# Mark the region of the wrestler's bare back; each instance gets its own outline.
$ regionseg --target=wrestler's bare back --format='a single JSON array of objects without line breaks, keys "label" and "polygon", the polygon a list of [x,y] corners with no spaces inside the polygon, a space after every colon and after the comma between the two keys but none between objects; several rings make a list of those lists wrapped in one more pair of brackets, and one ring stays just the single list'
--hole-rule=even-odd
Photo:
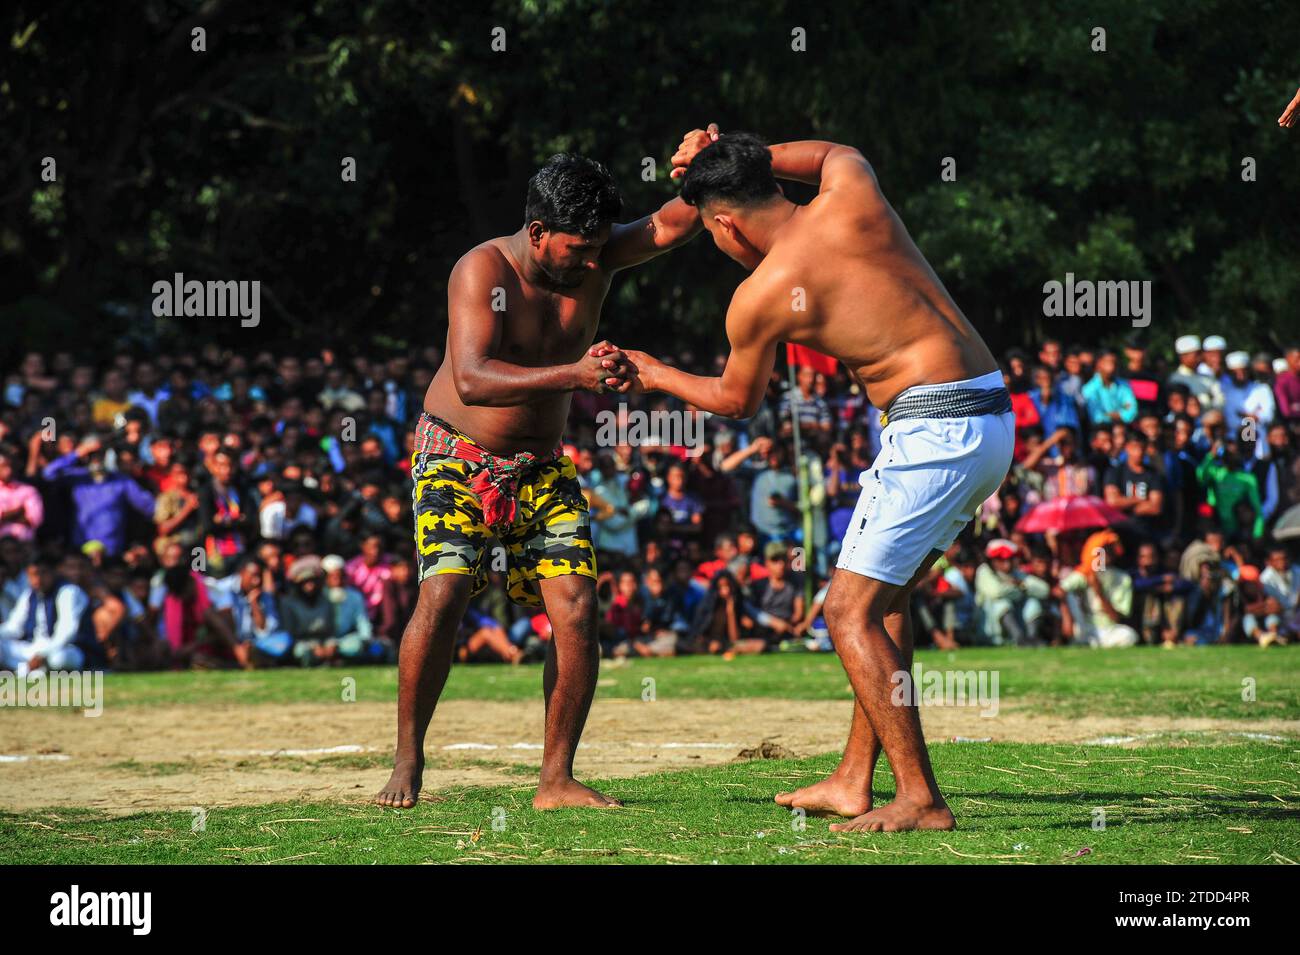
[{"label": "wrestler's bare back", "polygon": [[[487,241],[466,253],[453,269],[448,287],[449,330],[444,360],[426,391],[423,409],[450,422],[490,451],[508,456],[527,451],[544,455],[560,440],[569,412],[572,390],[557,390],[510,404],[508,395],[491,397],[492,404],[466,403],[455,383],[454,355],[480,352],[484,343],[475,336],[499,323],[499,335],[488,346],[491,356],[513,365],[535,368],[567,365],[580,359],[594,340],[603,302],[611,283],[612,274],[601,268],[592,269],[577,288],[553,288],[528,280],[508,246],[508,236]],[[504,312],[492,308],[504,305]]]},{"label": "wrestler's bare back", "polygon": [[741,319],[777,325],[775,339],[806,345],[838,358],[865,389],[873,405],[882,408],[909,386],[973,378],[997,369],[992,353],[950,297],[878,187],[873,171],[863,160],[861,173],[841,174],[808,205],[798,207],[778,233],[766,257],[745,282],[747,300],[763,303],[762,312],[747,312]]}]

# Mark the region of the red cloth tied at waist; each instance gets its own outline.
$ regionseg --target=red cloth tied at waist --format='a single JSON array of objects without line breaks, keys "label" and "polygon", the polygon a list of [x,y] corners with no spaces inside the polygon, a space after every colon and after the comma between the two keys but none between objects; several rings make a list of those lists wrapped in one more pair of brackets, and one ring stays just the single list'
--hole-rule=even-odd
[{"label": "red cloth tied at waist", "polygon": [[562,456],[562,445],[558,446],[547,455],[541,456],[526,451],[510,457],[499,456],[488,451],[448,423],[425,412],[416,427],[415,454],[428,453],[465,460],[482,466],[468,481],[469,488],[478,496],[482,507],[484,524],[491,527],[513,523],[518,511],[518,484],[525,471],[534,466],[554,462]]}]

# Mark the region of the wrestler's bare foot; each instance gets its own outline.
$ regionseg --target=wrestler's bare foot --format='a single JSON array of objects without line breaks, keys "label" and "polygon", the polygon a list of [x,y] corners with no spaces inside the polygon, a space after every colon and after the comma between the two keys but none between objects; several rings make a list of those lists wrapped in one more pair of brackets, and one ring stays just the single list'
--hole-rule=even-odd
[{"label": "wrestler's bare foot", "polygon": [[573,807],[612,808],[622,807],[622,803],[580,783],[571,777],[562,777],[551,781],[542,780],[533,801],[534,808],[538,810],[548,810]]},{"label": "wrestler's bare foot", "polygon": [[955,819],[945,803],[936,804],[929,800],[921,801],[898,799],[891,803],[868,812],[846,822],[831,824],[830,831],[841,832],[859,831],[884,832],[919,830],[951,830],[955,828]]},{"label": "wrestler's bare foot", "polygon": [[863,791],[861,783],[853,783],[833,772],[829,777],[815,784],[789,792],[778,793],[774,801],[779,805],[791,808],[800,808],[809,813],[855,817],[868,813],[872,807],[871,793]]},{"label": "wrestler's bare foot", "polygon": [[418,800],[422,783],[423,759],[417,760],[397,760],[389,781],[375,797],[374,802],[378,805],[395,808],[413,808]]}]

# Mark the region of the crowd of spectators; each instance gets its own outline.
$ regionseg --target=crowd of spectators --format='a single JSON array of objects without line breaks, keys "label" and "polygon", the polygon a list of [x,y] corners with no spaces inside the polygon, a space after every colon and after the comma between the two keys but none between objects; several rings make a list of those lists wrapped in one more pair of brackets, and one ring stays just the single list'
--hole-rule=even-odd
[{"label": "crowd of spectators", "polygon": [[[410,519],[409,451],[425,388],[442,358],[438,348],[387,358],[333,352],[240,354],[210,344],[194,351],[89,356],[30,353],[5,378],[0,424],[0,669],[303,665],[392,661],[417,594]],[[1044,341],[1034,355],[1014,349],[1003,357],[1017,423],[1015,466],[918,589],[912,607],[919,641],[946,647],[977,644],[1167,645],[1243,641],[1280,645],[1300,633],[1300,567],[1279,518],[1300,503],[1300,344],[1279,356],[1229,351],[1223,338],[1183,336],[1173,361],[1151,356],[1136,337],[1118,352]],[[689,412],[667,396],[575,395],[566,440],[591,505],[603,651],[610,656],[832,649],[820,610],[863,472],[879,448],[880,414],[845,374],[801,366],[793,389],[776,370],[759,414],[743,422],[705,416],[702,442],[603,444],[599,413]],[[546,615],[510,604],[495,565],[460,629],[458,659],[519,662],[540,657],[550,634]],[[1059,498],[1103,500],[1111,517],[1089,526],[1022,530],[1021,518]],[[700,372],[722,367],[682,352],[675,362]],[[792,432],[798,416],[803,468],[795,469]],[[809,520],[800,506],[800,469],[807,484]]]}]

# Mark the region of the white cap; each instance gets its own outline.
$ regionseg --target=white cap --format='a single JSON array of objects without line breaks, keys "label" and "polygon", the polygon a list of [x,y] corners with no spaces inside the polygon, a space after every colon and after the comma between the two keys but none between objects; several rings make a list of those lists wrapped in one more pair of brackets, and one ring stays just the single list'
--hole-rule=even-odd
[{"label": "white cap", "polygon": [[328,573],[345,569],[346,562],[340,555],[332,554],[325,557],[321,561],[322,570]]},{"label": "white cap", "polygon": [[1192,335],[1185,335],[1176,339],[1175,344],[1175,350],[1179,355],[1195,352],[1201,350],[1201,342],[1198,336]]},{"label": "white cap", "polygon": [[1274,374],[1281,374],[1288,370],[1288,364],[1286,358],[1277,358],[1273,360],[1272,366]]},{"label": "white cap", "polygon": [[1222,351],[1226,350],[1226,341],[1223,337],[1216,335],[1205,337],[1202,347],[1204,351]]},{"label": "white cap", "polygon": [[1227,368],[1235,370],[1249,367],[1250,363],[1250,357],[1248,353],[1244,351],[1234,351],[1226,355],[1225,361]]}]

